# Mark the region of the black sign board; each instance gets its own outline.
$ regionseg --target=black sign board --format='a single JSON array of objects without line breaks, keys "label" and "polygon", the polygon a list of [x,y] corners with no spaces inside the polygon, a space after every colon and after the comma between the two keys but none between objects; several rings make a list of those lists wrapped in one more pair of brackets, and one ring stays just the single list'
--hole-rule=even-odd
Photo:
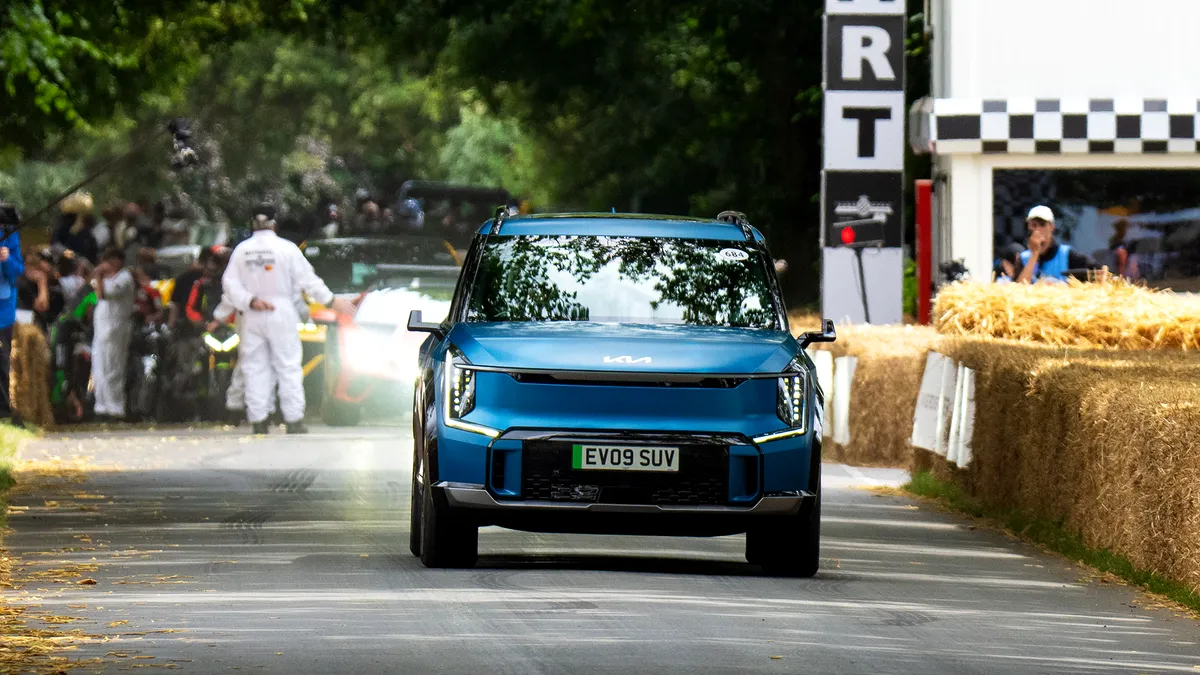
[{"label": "black sign board", "polygon": [[898,172],[829,172],[824,174],[824,202],[825,246],[858,245],[877,245],[887,247],[898,247],[902,245],[902,174]]},{"label": "black sign board", "polygon": [[831,15],[826,18],[826,32],[825,87],[831,91],[902,91],[904,70],[904,36],[905,18],[901,16],[875,16]]}]

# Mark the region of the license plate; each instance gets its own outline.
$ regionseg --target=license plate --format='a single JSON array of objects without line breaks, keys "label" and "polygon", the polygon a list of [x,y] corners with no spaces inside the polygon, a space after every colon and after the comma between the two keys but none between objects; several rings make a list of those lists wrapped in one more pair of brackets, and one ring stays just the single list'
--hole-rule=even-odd
[{"label": "license plate", "polygon": [[572,467],[578,470],[618,470],[664,472],[679,472],[680,451],[676,447],[643,447],[575,444],[573,448]]}]

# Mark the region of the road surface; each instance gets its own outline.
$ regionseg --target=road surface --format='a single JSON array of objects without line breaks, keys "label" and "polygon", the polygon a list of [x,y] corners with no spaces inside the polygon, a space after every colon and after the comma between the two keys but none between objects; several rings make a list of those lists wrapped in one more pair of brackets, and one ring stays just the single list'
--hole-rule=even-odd
[{"label": "road surface", "polygon": [[65,655],[88,664],[83,673],[161,666],[185,672],[372,673],[1007,673],[1200,672],[1200,623],[1165,609],[1146,609],[1147,600],[1133,589],[1088,578],[1087,572],[1004,536],[899,497],[881,495],[858,487],[898,481],[897,472],[825,466],[823,570],[812,580],[769,578],[743,561],[743,537],[686,539],[525,534],[491,528],[482,530],[480,567],[473,570],[427,570],[407,550],[410,442],[405,428],[317,429],[307,437],[246,438],[233,431],[133,432],[52,436],[26,449],[26,458],[89,456],[95,469],[83,483],[27,488],[15,495],[7,546],[25,577],[57,567],[81,575],[65,583],[34,579],[7,598],[40,605],[32,611],[81,619],[68,627],[96,636]]}]

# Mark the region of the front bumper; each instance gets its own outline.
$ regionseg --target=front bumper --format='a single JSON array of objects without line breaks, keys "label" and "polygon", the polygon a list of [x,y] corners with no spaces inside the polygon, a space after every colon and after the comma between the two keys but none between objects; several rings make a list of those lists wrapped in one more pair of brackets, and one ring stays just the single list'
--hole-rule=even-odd
[{"label": "front bumper", "polygon": [[532,512],[563,513],[580,512],[643,515],[662,515],[666,514],[726,516],[730,515],[753,516],[784,516],[797,514],[814,495],[807,492],[798,492],[792,495],[776,495],[764,496],[751,506],[703,505],[618,504],[614,503],[582,503],[530,500],[517,501],[496,499],[485,485],[456,483],[444,481],[433,486],[441,492],[450,508],[513,510]]},{"label": "front bumper", "polygon": [[[510,430],[494,438],[441,426],[435,443],[432,491],[445,506],[480,523],[547,532],[632,532],[703,535],[742,532],[755,519],[805,514],[816,501],[819,490],[820,443],[811,434],[758,442],[739,434],[694,434],[590,430]],[[547,463],[544,455],[537,457],[547,442],[562,444],[582,442],[678,446],[682,451],[711,452],[703,473],[687,472],[687,454],[678,474],[629,474],[625,472],[589,472],[586,478],[562,464]]]}]

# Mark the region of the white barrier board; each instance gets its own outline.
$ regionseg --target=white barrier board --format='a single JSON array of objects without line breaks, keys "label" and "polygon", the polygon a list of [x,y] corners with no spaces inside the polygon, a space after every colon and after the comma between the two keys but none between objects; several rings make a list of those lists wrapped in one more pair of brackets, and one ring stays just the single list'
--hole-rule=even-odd
[{"label": "white barrier board", "polygon": [[818,384],[824,394],[824,404],[822,412],[824,420],[824,438],[832,435],[834,427],[832,417],[833,393],[834,378],[833,373],[834,367],[832,353],[825,350],[816,350],[810,354],[814,362]]},{"label": "white barrier board", "polygon": [[949,441],[950,424],[953,411],[954,397],[957,380],[957,365],[951,358],[944,357],[937,416],[935,445],[933,451],[946,458]]},{"label": "white barrier board", "polygon": [[851,387],[857,359],[851,355],[834,359],[834,388],[832,417],[834,429],[832,435],[834,442],[844,445],[850,444],[850,435],[849,422]]},{"label": "white barrier board", "polygon": [[912,446],[933,451],[937,445],[938,415],[941,399],[942,376],[946,357],[934,351],[928,351],[926,365],[922,378],[916,407],[914,413]]},{"label": "white barrier board", "polygon": [[957,460],[959,466],[964,467],[968,465],[972,458],[971,444],[973,437],[975,410],[975,372],[969,368],[965,368],[963,373],[962,396],[962,407],[959,444]]},{"label": "white barrier board", "polygon": [[946,446],[946,458],[951,463],[957,465],[961,438],[963,405],[963,386],[966,380],[964,373],[966,367],[962,364],[958,364],[956,370],[956,378],[953,396],[951,400],[951,416],[948,439]]}]

